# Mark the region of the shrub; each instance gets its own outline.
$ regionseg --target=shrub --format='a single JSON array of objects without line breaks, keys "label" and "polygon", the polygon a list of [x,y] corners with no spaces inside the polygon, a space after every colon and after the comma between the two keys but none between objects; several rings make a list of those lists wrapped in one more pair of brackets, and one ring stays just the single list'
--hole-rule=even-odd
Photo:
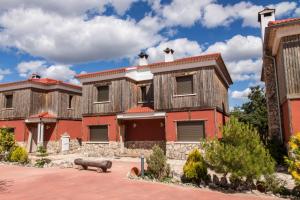
[{"label": "shrub", "polygon": [[10,156],[10,161],[15,162],[21,163],[24,164],[28,162],[28,154],[26,150],[22,147],[19,147],[19,146],[15,148],[12,152]]},{"label": "shrub", "polygon": [[152,177],[157,179],[162,180],[165,178],[169,177],[170,171],[170,167],[167,163],[167,161],[166,156],[165,156],[163,151],[159,146],[155,145],[152,149],[152,152],[150,156],[146,159],[147,167],[147,173]]},{"label": "shrub", "polygon": [[52,161],[49,159],[44,157],[47,157],[48,155],[46,148],[42,146],[38,146],[37,152],[37,156],[41,157],[41,158],[36,160],[35,166],[38,167],[42,168],[42,166],[43,168],[45,164],[48,164]]},{"label": "shrub", "polygon": [[249,125],[239,122],[236,118],[231,117],[230,119],[222,129],[223,137],[221,141],[216,140],[209,142],[204,146],[206,151],[205,158],[209,165],[218,172],[223,173],[225,177],[229,173],[237,179],[243,180],[244,177],[248,181],[255,179],[259,179],[262,175],[266,175],[274,173],[275,164],[267,149],[264,146],[260,139],[260,137],[256,130]]},{"label": "shrub", "polygon": [[37,156],[44,157],[48,156],[48,154],[46,148],[42,146],[38,146],[37,151]]},{"label": "shrub", "polygon": [[287,189],[285,187],[287,183],[285,183],[287,182],[278,178],[274,175],[267,175],[266,177],[265,175],[265,180],[264,184],[266,191],[269,191],[273,193],[274,194],[289,195],[286,193],[288,193]]},{"label": "shrub", "polygon": [[42,159],[37,159],[35,163],[35,166],[41,168],[43,168],[45,164],[48,164],[52,161],[50,159],[46,158],[40,158]]},{"label": "shrub", "polygon": [[204,160],[204,159],[198,149],[194,149],[188,156],[187,160],[183,168],[184,178],[196,184],[200,184],[201,180],[205,181],[207,178],[207,166]]},{"label": "shrub", "polygon": [[289,143],[289,157],[287,157],[285,158],[286,162],[288,165],[288,170],[291,174],[297,185],[300,186],[300,133],[295,134],[297,135],[291,137]]},{"label": "shrub", "polygon": [[16,146],[14,137],[13,133],[8,130],[10,129],[3,128],[1,129],[0,130],[0,148],[1,152],[0,153],[3,152],[8,152],[12,151],[15,146]]}]

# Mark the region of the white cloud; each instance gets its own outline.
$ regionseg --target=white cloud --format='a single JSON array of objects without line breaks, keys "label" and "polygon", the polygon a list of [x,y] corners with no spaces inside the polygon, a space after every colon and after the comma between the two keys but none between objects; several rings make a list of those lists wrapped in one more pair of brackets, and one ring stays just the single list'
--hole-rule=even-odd
[{"label": "white cloud", "polygon": [[247,98],[251,91],[250,88],[246,88],[246,89],[241,91],[237,91],[237,90],[232,92],[231,95],[232,98],[237,99],[243,99]]},{"label": "white cloud", "polygon": [[128,57],[138,53],[142,49],[146,48],[155,44],[161,39],[160,36],[137,25],[135,21],[129,19],[125,20],[119,19],[113,16],[97,16],[90,20],[86,21],[79,17],[65,17],[52,13],[47,13],[40,9],[14,9],[7,12],[0,17],[0,26],[4,27],[0,34],[0,45],[7,47],[14,47],[20,50],[35,56],[40,56],[49,60],[62,63],[73,63],[105,59],[112,59]]},{"label": "white cloud", "polygon": [[148,48],[146,51],[147,54],[149,54],[149,59],[151,62],[158,61],[163,61],[164,59],[164,54],[163,50],[167,48],[167,47],[171,48],[175,51],[174,56],[175,59],[196,55],[199,55],[202,51],[202,49],[200,45],[195,41],[191,41],[186,38],[181,38],[173,40],[167,41],[162,42],[158,45],[154,47]]},{"label": "white cloud", "polygon": [[262,62],[261,59],[254,60],[250,59],[246,59],[248,60],[241,60],[234,62],[230,62],[226,63],[231,76],[234,81],[238,81],[251,80],[259,81],[260,79],[261,70],[262,66]]},{"label": "white cloud", "polygon": [[4,80],[3,79],[6,75],[11,74],[11,73],[10,69],[4,69],[0,68],[0,80]]},{"label": "white cloud", "polygon": [[22,62],[18,64],[17,69],[20,76],[28,78],[32,73],[36,73],[42,76],[43,77],[51,78],[64,81],[70,82],[76,84],[80,83],[74,77],[76,74],[76,72],[70,68],[72,67],[68,65],[47,65],[46,61],[39,60],[35,61],[34,61]]}]

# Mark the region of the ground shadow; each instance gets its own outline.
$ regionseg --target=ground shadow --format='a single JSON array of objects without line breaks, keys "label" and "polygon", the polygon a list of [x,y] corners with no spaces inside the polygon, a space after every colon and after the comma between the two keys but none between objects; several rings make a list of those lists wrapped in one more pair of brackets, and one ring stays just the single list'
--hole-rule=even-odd
[{"label": "ground shadow", "polygon": [[4,192],[8,190],[8,188],[12,186],[13,181],[9,180],[0,180],[0,192]]}]

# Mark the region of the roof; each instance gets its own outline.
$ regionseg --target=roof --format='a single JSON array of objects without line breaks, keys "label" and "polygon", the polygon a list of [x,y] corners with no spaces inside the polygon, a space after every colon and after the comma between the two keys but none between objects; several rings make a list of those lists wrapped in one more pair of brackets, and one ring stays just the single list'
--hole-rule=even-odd
[{"label": "roof", "polygon": [[68,83],[58,80],[47,78],[33,78],[35,79],[30,79],[26,80],[13,82],[5,83],[0,84],[0,88],[3,87],[18,85],[26,84],[27,83],[32,83],[42,85],[49,86],[56,85],[60,85],[76,89],[81,89],[81,86],[69,83]]},{"label": "roof", "polygon": [[82,74],[77,75],[76,78],[82,79],[87,78],[91,78],[95,77],[100,76],[112,75],[126,72],[127,69],[130,68],[142,69],[149,68],[151,69],[171,66],[197,62],[211,61],[213,60],[217,61],[220,65],[224,65],[222,68],[225,68],[227,72],[226,71],[226,75],[231,83],[232,83],[231,77],[230,76],[227,70],[225,65],[220,53],[210,53],[212,54],[208,54],[177,59],[171,62],[159,62],[141,66],[132,66],[115,69],[102,71],[90,73]]},{"label": "roof", "polygon": [[291,22],[298,21],[299,20],[300,22],[300,18],[287,18],[289,19],[284,19],[280,20],[270,21],[268,24],[268,26],[272,26],[276,25],[283,24]]},{"label": "roof", "polygon": [[126,111],[126,113],[150,113],[155,111],[151,108],[147,106],[137,106],[132,108],[131,108]]},{"label": "roof", "polygon": [[28,118],[56,118],[56,116],[47,112],[43,112],[38,114],[32,115]]}]

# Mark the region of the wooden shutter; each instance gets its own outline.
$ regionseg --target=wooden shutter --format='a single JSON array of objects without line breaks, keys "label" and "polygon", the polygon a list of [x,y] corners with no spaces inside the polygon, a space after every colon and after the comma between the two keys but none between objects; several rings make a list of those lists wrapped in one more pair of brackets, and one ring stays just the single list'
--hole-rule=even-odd
[{"label": "wooden shutter", "polygon": [[193,92],[193,76],[191,75],[189,76],[184,76],[176,77],[176,85],[177,89],[176,93],[177,95],[186,94],[192,94]]},{"label": "wooden shutter", "polygon": [[205,138],[205,132],[204,125],[204,121],[183,121],[181,122],[177,122],[177,140],[180,141],[184,141],[197,142],[204,138]]},{"label": "wooden shutter", "polygon": [[109,101],[109,86],[105,85],[107,86],[99,86],[97,87],[98,93],[98,100],[96,101],[100,102]]},{"label": "wooden shutter", "polygon": [[6,106],[5,104],[6,108],[12,108],[13,100],[13,95],[9,94],[11,95],[5,95],[6,101]]},{"label": "wooden shutter", "polygon": [[100,126],[91,126],[90,129],[90,141],[108,141],[108,126],[106,125],[102,125]]}]

